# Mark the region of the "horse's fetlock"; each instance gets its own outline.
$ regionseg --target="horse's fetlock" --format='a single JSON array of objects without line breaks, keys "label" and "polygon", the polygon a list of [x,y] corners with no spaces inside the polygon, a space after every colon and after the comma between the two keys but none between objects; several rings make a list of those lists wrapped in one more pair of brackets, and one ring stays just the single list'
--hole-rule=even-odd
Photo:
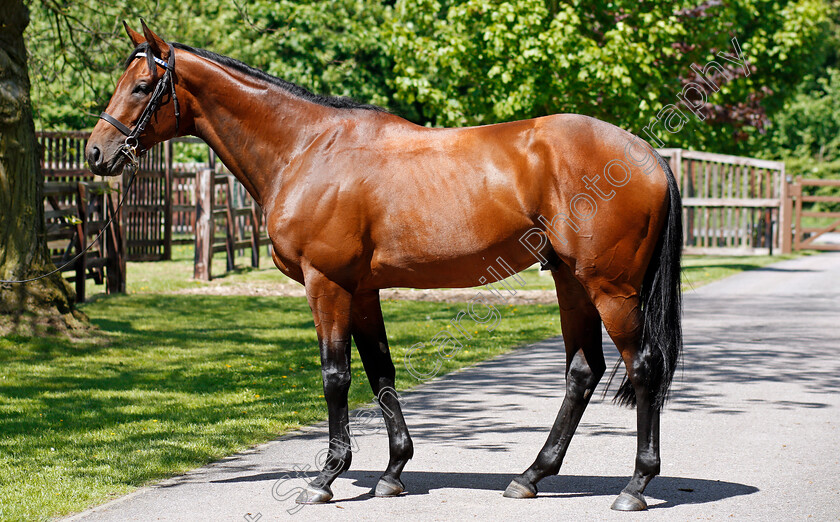
[{"label": "horse's fetlock", "polygon": [[398,436],[394,437],[392,448],[394,456],[406,460],[410,460],[413,456],[414,452],[413,441],[406,433],[406,436]]},{"label": "horse's fetlock", "polygon": [[637,456],[636,463],[636,468],[646,476],[652,476],[659,475],[660,471],[660,457],[652,453],[641,453]]}]

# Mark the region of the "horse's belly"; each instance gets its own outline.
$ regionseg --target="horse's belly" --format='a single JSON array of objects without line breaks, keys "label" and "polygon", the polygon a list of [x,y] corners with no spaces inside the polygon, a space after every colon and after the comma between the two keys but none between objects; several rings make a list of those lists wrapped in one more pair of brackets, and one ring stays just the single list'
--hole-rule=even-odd
[{"label": "horse's belly", "polygon": [[402,287],[417,288],[459,288],[479,286],[507,278],[529,267],[538,261],[537,257],[520,242],[518,236],[478,249],[442,247],[432,252],[407,249],[391,250],[381,249],[372,258],[371,275],[364,285],[377,288]]}]

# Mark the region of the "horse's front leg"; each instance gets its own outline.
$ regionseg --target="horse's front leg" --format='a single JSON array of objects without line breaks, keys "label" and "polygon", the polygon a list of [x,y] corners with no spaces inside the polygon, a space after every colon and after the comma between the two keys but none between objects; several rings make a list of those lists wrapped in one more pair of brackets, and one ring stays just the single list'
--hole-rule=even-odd
[{"label": "horse's front leg", "polygon": [[329,451],[323,468],[319,474],[297,498],[295,502],[303,504],[314,504],[328,502],[333,496],[330,486],[337,477],[349,468],[352,456],[348,423],[348,393],[351,381],[350,362],[350,316],[351,294],[311,267],[304,272],[306,293],[313,315],[318,336],[321,358],[324,395],[328,407],[329,421]]}]

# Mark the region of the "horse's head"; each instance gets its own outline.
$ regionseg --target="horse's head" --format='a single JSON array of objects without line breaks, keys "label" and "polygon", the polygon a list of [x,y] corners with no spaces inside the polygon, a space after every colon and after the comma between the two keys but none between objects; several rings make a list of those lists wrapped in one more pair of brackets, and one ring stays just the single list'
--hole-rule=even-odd
[{"label": "horse's head", "polygon": [[153,32],[142,22],[143,34],[137,33],[124,24],[129,37],[135,48],[126,64],[126,68],[105,111],[101,116],[88,141],[85,154],[90,170],[97,175],[110,176],[119,174],[127,163],[137,160],[137,155],[156,144],[176,136],[180,122],[179,107],[175,91],[174,48]]}]

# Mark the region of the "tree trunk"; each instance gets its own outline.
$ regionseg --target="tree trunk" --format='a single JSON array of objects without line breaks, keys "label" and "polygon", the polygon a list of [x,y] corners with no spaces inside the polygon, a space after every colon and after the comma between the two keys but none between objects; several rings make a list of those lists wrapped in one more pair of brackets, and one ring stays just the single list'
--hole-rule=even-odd
[{"label": "tree trunk", "polygon": [[[55,269],[47,251],[42,197],[43,185],[30,99],[30,87],[23,33],[29,22],[28,10],[21,0],[0,0],[0,11],[3,15],[0,25],[0,280],[19,280],[37,276]],[[40,334],[52,329],[78,328],[86,325],[85,315],[73,308],[74,296],[72,289],[58,273],[40,280],[23,284],[0,283],[0,334],[12,331],[24,334]]]}]

